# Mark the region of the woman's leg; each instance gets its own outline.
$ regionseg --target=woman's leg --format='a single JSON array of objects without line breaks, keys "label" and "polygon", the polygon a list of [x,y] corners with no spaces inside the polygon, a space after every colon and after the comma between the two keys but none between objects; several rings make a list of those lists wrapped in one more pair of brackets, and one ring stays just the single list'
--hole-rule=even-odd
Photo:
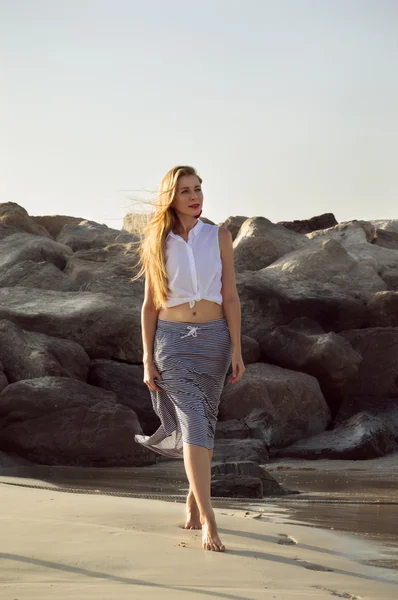
[{"label": "woman's leg", "polygon": [[[185,525],[185,529],[196,530],[201,529],[202,527],[200,519],[200,514],[198,506],[191,486],[190,484],[188,495],[187,494],[186,507],[187,517]],[[210,468],[213,454],[213,449],[208,450]]]},{"label": "woman's leg", "polygon": [[204,549],[219,551],[226,550],[218,535],[214,512],[211,503],[210,487],[211,485],[211,471],[209,457],[209,451],[203,447],[190,444],[184,443],[184,462],[186,473],[198,507],[200,512],[200,518],[203,532],[202,539]]}]

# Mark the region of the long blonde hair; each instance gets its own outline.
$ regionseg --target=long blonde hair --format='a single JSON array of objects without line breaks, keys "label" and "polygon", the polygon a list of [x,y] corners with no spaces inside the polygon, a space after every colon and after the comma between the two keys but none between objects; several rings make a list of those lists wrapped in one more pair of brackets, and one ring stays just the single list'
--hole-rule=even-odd
[{"label": "long blonde hair", "polygon": [[147,278],[155,306],[158,309],[165,305],[169,291],[168,286],[165,255],[165,244],[166,238],[172,228],[177,215],[171,205],[175,197],[179,178],[185,175],[195,175],[202,184],[202,180],[194,168],[190,166],[175,166],[163,178],[160,185],[156,201],[154,214],[144,228],[142,240],[139,247],[139,263],[140,269],[133,279],[133,281],[143,276]]}]

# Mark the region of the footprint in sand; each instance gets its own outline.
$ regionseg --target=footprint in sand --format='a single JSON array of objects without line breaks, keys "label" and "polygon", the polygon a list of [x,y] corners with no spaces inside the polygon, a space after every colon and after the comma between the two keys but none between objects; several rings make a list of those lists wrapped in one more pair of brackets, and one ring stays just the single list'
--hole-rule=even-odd
[{"label": "footprint in sand", "polygon": [[319,571],[323,571],[332,572],[335,570],[334,569],[326,567],[322,565],[317,564],[308,562],[300,559],[293,559],[296,560],[302,566],[305,568],[312,570]]},{"label": "footprint in sand", "polygon": [[362,600],[360,596],[354,595],[347,592],[339,592],[335,590],[317,585],[313,585],[314,588],[319,589],[330,592],[331,595],[341,598],[344,598],[350,600]]}]

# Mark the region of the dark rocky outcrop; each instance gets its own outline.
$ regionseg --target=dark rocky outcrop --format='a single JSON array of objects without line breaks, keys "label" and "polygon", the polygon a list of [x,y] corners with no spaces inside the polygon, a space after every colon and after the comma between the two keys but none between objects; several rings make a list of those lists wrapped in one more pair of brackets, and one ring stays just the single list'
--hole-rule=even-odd
[{"label": "dark rocky outcrop", "polygon": [[[398,417],[398,250],[396,243],[398,220],[337,222],[331,213],[303,221],[275,224],[263,217],[230,216],[223,224],[233,235],[238,288],[242,311],[242,353],[247,369],[240,384],[226,385],[222,395],[214,458],[223,463],[235,459],[266,463],[277,450],[327,456],[372,456],[391,451],[397,441]],[[62,215],[32,217],[16,203],[0,203],[0,451],[47,464],[146,464],[157,457],[133,443],[134,432],[152,433],[158,425],[143,378],[141,330],[141,308],[144,295],[144,281],[130,281],[137,270],[138,227],[147,216],[127,214],[122,232],[89,220]],[[246,482],[255,496],[259,490],[258,481]]]},{"label": "dark rocky outcrop", "polygon": [[134,410],[145,433],[151,435],[159,426],[160,422],[153,410],[150,396],[147,387],[143,382],[144,369],[142,365],[133,365],[120,363],[113,361],[101,359],[92,360],[88,377],[88,383],[94,386],[113,392],[120,403]]},{"label": "dark rocky outcrop", "polygon": [[267,496],[279,496],[288,492],[263,468],[254,462],[248,461],[236,461],[217,464],[212,467],[212,471],[211,488],[212,496],[219,497],[246,497],[261,498]]},{"label": "dark rocky outcrop", "polygon": [[316,379],[306,374],[281,368],[277,366],[257,363],[249,365],[242,380],[236,384],[225,386],[221,399],[219,413],[219,421],[227,421],[235,419],[243,421],[251,429],[257,429],[261,431],[262,439],[270,446],[285,446],[299,439],[324,430],[330,419],[330,412]]},{"label": "dark rocky outcrop", "polygon": [[297,233],[306,234],[312,232],[316,230],[320,230],[332,227],[338,224],[338,223],[335,217],[332,213],[324,213],[324,214],[307,219],[302,220],[286,221],[278,222],[278,225],[281,225],[288,229]]},{"label": "dark rocky outcrop", "polygon": [[0,289],[0,318],[9,320],[15,323],[24,330],[42,333],[75,341],[82,346],[90,357],[119,358],[133,362],[138,362],[141,358],[137,350],[139,343],[136,322],[130,311],[115,302],[109,295],[84,292],[60,292],[19,287]]},{"label": "dark rocky outcrop", "polygon": [[305,236],[291,232],[279,225],[276,225],[263,217],[256,217],[246,220],[242,225],[234,242],[235,267],[237,272],[250,271],[256,271],[266,267],[281,257],[290,252],[306,246],[309,242]]},{"label": "dark rocky outcrop", "polygon": [[6,320],[0,320],[0,356],[5,374],[9,383],[25,379],[32,379],[47,376],[61,376],[86,381],[90,360],[83,347],[74,341],[22,330],[15,324]]},{"label": "dark rocky outcrop", "polygon": [[381,456],[398,451],[398,444],[391,426],[385,419],[365,413],[359,412],[332,430],[326,431],[308,439],[303,439],[285,448],[274,449],[270,454],[274,457],[288,457],[308,459],[317,459],[321,458],[336,459],[359,460]]},{"label": "dark rocky outcrop", "polygon": [[0,393],[0,450],[8,453],[13,452],[38,464],[58,465],[105,466],[138,465],[151,464],[155,461],[153,453],[134,442],[134,435],[143,432],[134,411],[118,402],[116,396],[112,393],[73,379],[60,377],[41,377],[20,381],[9,385]]}]

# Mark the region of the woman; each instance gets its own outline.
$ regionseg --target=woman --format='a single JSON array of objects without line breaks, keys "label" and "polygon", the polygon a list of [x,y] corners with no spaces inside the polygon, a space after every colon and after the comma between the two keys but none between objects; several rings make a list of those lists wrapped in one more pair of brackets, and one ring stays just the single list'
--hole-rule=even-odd
[{"label": "woman", "polygon": [[140,249],[141,269],[137,277],[145,275],[145,297],[142,309],[142,330],[144,354],[144,381],[149,388],[154,408],[161,421],[159,429],[152,436],[136,435],[136,441],[161,454],[172,457],[182,457],[190,486],[187,501],[187,529],[202,529],[202,543],[204,550],[225,551],[217,531],[215,516],[211,503],[211,465],[219,401],[227,372],[232,360],[232,375],[227,382],[234,383],[240,380],[245,370],[241,354],[240,331],[240,304],[236,288],[233,257],[232,239],[229,230],[199,221],[203,203],[202,181],[193,167],[179,166],[169,171],[162,180],[156,204],[155,214],[147,226],[144,239]]}]

